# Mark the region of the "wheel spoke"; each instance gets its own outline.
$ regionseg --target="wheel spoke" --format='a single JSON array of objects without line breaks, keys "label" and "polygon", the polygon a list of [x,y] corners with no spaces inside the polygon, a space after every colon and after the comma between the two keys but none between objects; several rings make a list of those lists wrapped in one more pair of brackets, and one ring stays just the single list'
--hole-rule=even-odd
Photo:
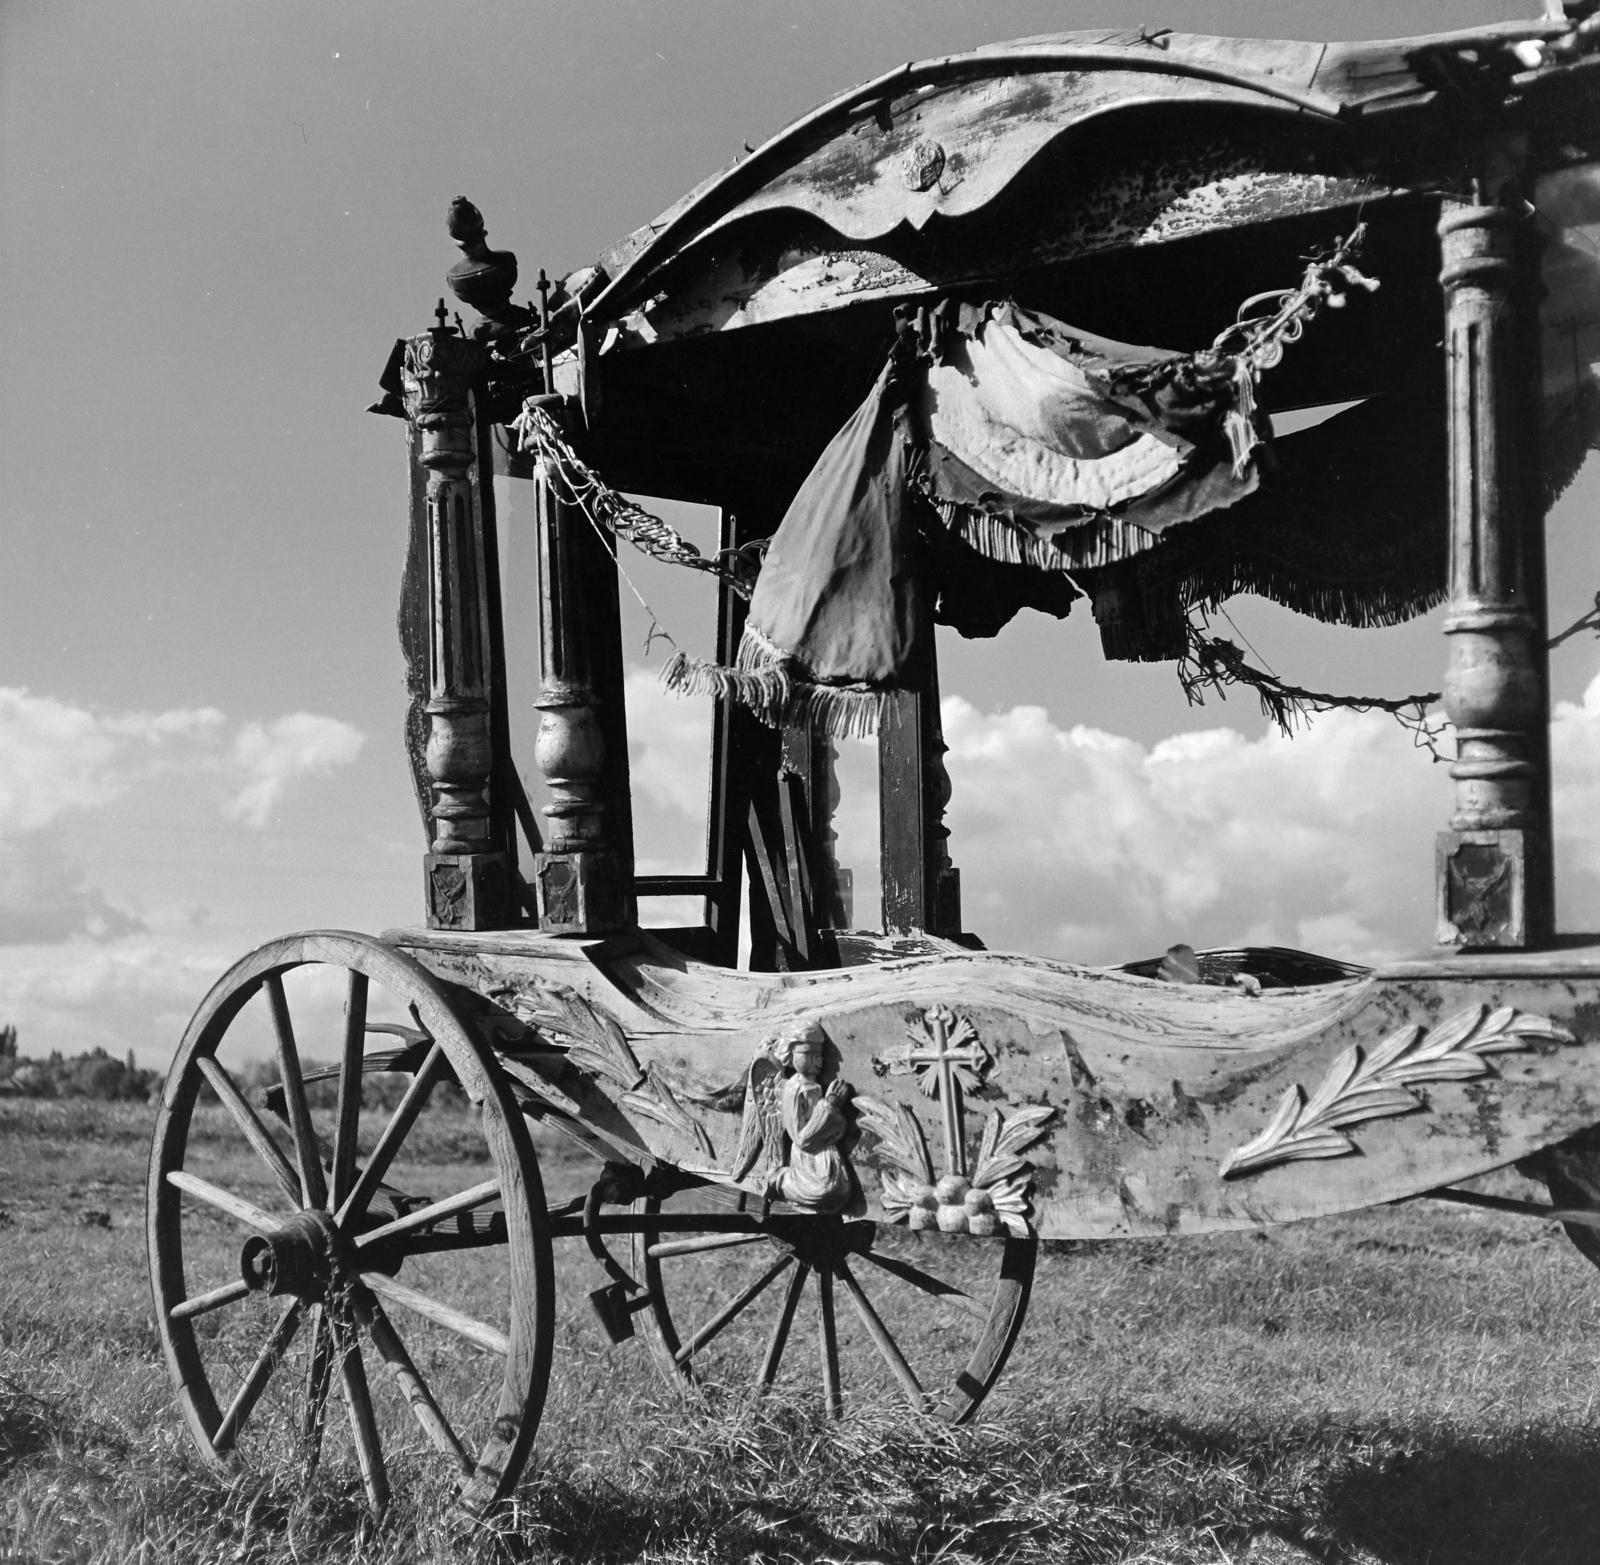
[{"label": "wheel spoke", "polygon": [[420,1426],[436,1449],[451,1459],[464,1476],[472,1475],[474,1465],[430,1391],[378,1300],[370,1296],[358,1302],[375,1346],[394,1376]]},{"label": "wheel spoke", "polygon": [[868,1250],[860,1257],[875,1266],[914,1285],[926,1293],[938,1297],[981,1321],[988,1321],[988,1310],[963,1289],[936,1277],[909,1263]]},{"label": "wheel spoke", "polygon": [[203,1202],[227,1213],[263,1233],[270,1234],[281,1226],[283,1219],[268,1212],[251,1202],[205,1180],[181,1170],[171,1170],[166,1177],[170,1184]]},{"label": "wheel spoke", "polygon": [[793,1254],[784,1254],[759,1277],[732,1300],[710,1321],[700,1328],[675,1354],[676,1362],[683,1363],[718,1335],[745,1309],[786,1269],[794,1262]]},{"label": "wheel spoke", "polygon": [[505,1334],[490,1326],[379,1273],[362,1273],[362,1280],[375,1294],[438,1324],[487,1350],[503,1356],[509,1355],[510,1343]]},{"label": "wheel spoke", "polygon": [[792,1324],[810,1268],[804,1263],[798,1265],[787,1286],[782,1307],[767,1344],[758,1381],[758,1394],[763,1393],[774,1383]]},{"label": "wheel spoke", "polygon": [[327,1199],[325,1176],[305,1094],[297,1049],[280,974],[268,973],[265,984],[276,1039],[278,1064],[284,1090],[286,1107],[294,1142],[304,1205],[309,1208],[324,1207]]},{"label": "wheel spoke", "polygon": [[187,1299],[169,1309],[168,1320],[192,1319],[247,1297],[251,1291],[248,1285],[240,1279],[212,1290]]},{"label": "wheel spoke", "polygon": [[926,1393],[845,1261],[841,1258],[837,1263],[837,1271],[871,1339],[899,1382],[908,1400],[916,1411],[925,1411],[927,1406]]},{"label": "wheel spoke", "polygon": [[437,1222],[446,1217],[475,1208],[497,1198],[500,1193],[500,1180],[494,1179],[417,1209],[380,1227],[362,1234],[354,1241],[358,1249]]},{"label": "wheel spoke", "polygon": [[201,1073],[233,1118],[248,1141],[268,1166],[291,1202],[298,1205],[301,1198],[300,1180],[270,1132],[241,1093],[224,1067],[213,1058],[200,1058],[196,1063]]},{"label": "wheel spoke", "polygon": [[825,1409],[830,1416],[836,1419],[842,1418],[843,1410],[831,1270],[823,1268],[817,1271],[819,1318],[819,1340]]},{"label": "wheel spoke", "polygon": [[232,1448],[241,1427],[263,1392],[269,1379],[291,1344],[301,1320],[304,1306],[300,1300],[294,1299],[286,1308],[224,1415],[212,1442],[214,1451],[220,1454]]},{"label": "wheel spoke", "polygon": [[389,1485],[360,1348],[352,1337],[341,1356],[341,1381],[358,1461],[372,1511],[380,1515],[386,1508],[389,1498]]},{"label": "wheel spoke", "polygon": [[362,1083],[368,992],[367,976],[352,968],[348,974],[344,1043],[339,1078],[337,1118],[332,1163],[332,1185],[329,1206],[337,1211],[347,1196],[354,1181],[360,1111],[362,1104]]},{"label": "wheel spoke", "polygon": [[645,1253],[653,1260],[732,1247],[766,1242],[767,1235],[761,1234],[732,1234],[728,1235],[712,1235],[689,1239],[666,1241],[650,1244]]},{"label": "wheel spoke", "polygon": [[338,1209],[334,1220],[341,1226],[345,1226],[366,1208],[422,1108],[445,1061],[443,1048],[435,1042],[384,1130],[350,1192]]},{"label": "wheel spoke", "polygon": [[309,1483],[319,1464],[326,1412],[326,1405],[331,1383],[332,1355],[332,1331],[326,1308],[320,1303],[312,1306],[312,1349],[308,1366],[301,1434],[304,1457],[304,1480]]}]

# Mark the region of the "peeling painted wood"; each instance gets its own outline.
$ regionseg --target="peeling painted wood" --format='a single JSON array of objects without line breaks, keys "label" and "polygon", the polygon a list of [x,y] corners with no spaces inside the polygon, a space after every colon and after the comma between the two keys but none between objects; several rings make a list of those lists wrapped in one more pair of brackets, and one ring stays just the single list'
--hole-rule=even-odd
[{"label": "peeling painted wood", "polygon": [[1369,175],[1272,167],[1263,148],[1219,139],[1204,140],[1155,160],[1140,157],[1074,174],[1058,203],[1032,214],[1026,225],[1006,218],[970,232],[896,236],[891,243],[831,242],[808,223],[774,231],[770,220],[743,239],[732,231],[697,248],[678,265],[671,289],[612,329],[606,348],[620,351],[838,309],[870,300],[894,300],[977,283],[1117,250],[1170,244],[1199,235],[1376,202],[1396,194]]},{"label": "peeling painted wood", "polygon": [[[636,942],[593,943],[581,951],[539,935],[478,936],[396,931],[391,937],[443,977],[517,1012],[517,990],[564,986],[625,1032],[629,1051],[652,1081],[667,1084],[681,1115],[631,1115],[616,1082],[544,1056],[529,1061],[569,1098],[594,1104],[616,1145],[633,1138],[652,1155],[723,1185],[732,1179],[748,1070],[771,1038],[813,1021],[828,1037],[828,1070],[880,1108],[857,1120],[884,1126],[909,1111],[931,1149],[950,1141],[943,1110],[907,1063],[906,1038],[939,1006],[969,1024],[977,1040],[960,1133],[971,1166],[989,1116],[1053,1110],[1026,1156],[1033,1222],[1043,1238],[1109,1238],[1211,1232],[1287,1222],[1399,1200],[1502,1167],[1600,1122],[1600,948],[1564,953],[1560,972],[1546,953],[1475,966],[1455,958],[1329,985],[1249,995],[998,953],[935,954],[855,968],[803,974],[744,974],[685,961],[642,932]],[[1365,1056],[1411,1027],[1439,1039],[1474,1008],[1515,1046],[1486,1052],[1461,1079],[1406,1079],[1415,1106],[1361,1116],[1351,1151],[1317,1161],[1281,1160],[1223,1176],[1224,1162],[1267,1130],[1288,1092],[1307,1094],[1340,1073],[1353,1045]],[[851,1152],[871,1217],[884,1221],[883,1180],[899,1180],[896,1211],[905,1214],[903,1166],[869,1130]]]}]

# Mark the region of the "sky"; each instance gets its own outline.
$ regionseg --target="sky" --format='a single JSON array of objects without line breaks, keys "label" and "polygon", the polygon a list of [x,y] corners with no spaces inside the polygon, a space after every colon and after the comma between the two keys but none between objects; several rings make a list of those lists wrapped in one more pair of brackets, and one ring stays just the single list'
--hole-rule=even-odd
[{"label": "sky", "polygon": [[[405,703],[393,623],[406,515],[402,427],[364,413],[393,338],[424,329],[456,253],[442,227],[450,197],[468,194],[527,278],[584,264],[730,158],[829,96],[899,61],[1067,27],[1144,22],[1198,32],[1326,39],[1428,32],[1517,16],[1515,0],[1170,1],[710,3],[475,4],[9,0],[0,3],[0,539],[0,1021],[17,1024],[25,1054],[101,1046],[161,1065],[208,985],[262,940],[309,926],[375,931],[420,919],[422,838],[398,737]],[[1449,813],[1449,779],[1389,720],[1335,713],[1291,742],[1269,732],[1250,697],[1190,709],[1169,666],[1105,665],[1087,615],[1060,624],[1030,615],[993,642],[941,641],[954,857],[963,870],[968,924],[994,946],[1095,963],[1141,958],[1172,944],[1284,943],[1363,960],[1417,950],[1430,941],[1433,835]],[[641,870],[691,869],[703,807],[706,710],[662,696],[642,647],[648,619],[629,598],[626,620]],[[1241,634],[1285,677],[1305,685],[1393,694],[1437,688],[1445,654],[1436,616],[1388,632],[1341,632],[1246,598],[1228,606]],[[1557,652],[1553,681],[1564,926],[1600,928],[1600,640],[1579,636]],[[1581,615],[1600,583],[1589,529],[1600,494],[1594,461],[1551,516],[1553,625]],[[505,493],[513,706],[526,767],[535,683],[524,493]],[[874,802],[869,749],[845,746],[840,851],[857,875],[857,923],[872,921]],[[703,588],[631,559],[632,581],[686,647],[704,646],[710,602]],[[709,514],[664,507],[705,540]]]}]

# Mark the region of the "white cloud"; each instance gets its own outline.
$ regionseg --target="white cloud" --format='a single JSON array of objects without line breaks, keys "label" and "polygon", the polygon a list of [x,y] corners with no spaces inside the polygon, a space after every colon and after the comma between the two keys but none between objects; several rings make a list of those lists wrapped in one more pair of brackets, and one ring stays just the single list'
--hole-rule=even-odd
[{"label": "white cloud", "polygon": [[256,829],[263,829],[286,786],[302,777],[324,773],[354,761],[365,742],[365,736],[352,726],[334,718],[301,712],[287,715],[268,724],[250,723],[236,736],[229,758],[231,769],[249,779],[243,788],[223,803],[223,814]]},{"label": "white cloud", "polygon": [[1581,703],[1557,702],[1553,714],[1551,738],[1558,867],[1558,911],[1563,927],[1576,930],[1600,930],[1600,679],[1598,675],[1588,686]]},{"label": "white cloud", "polygon": [[223,714],[211,708],[128,714],[108,718],[49,697],[34,696],[24,689],[0,687],[0,836],[35,831],[74,811],[104,807],[122,795],[150,763],[148,758],[177,742],[203,742],[225,722]]},{"label": "white cloud", "polygon": [[630,769],[634,794],[660,808],[703,821],[708,791],[710,742],[713,704],[709,698],[688,699],[675,696],[664,689],[654,668],[635,668],[627,675],[625,693],[629,730]]},{"label": "white cloud", "polygon": [[[1328,713],[1291,740],[1274,733],[1253,740],[1227,728],[1177,734],[1150,746],[1090,727],[1059,727],[1042,707],[1023,706],[987,715],[959,696],[942,703],[953,795],[947,814],[954,860],[962,871],[965,923],[995,949],[1030,951],[1087,963],[1110,963],[1158,953],[1170,945],[1285,944],[1355,960],[1375,960],[1425,949],[1433,942],[1433,841],[1451,812],[1451,779],[1394,721],[1380,714]],[[1600,678],[1580,703],[1558,703],[1553,718],[1559,912],[1564,929],[1600,928]],[[658,807],[701,818],[706,739],[700,721],[673,723],[671,703],[641,704],[634,737],[650,756],[634,783]],[[839,829],[842,861],[855,871],[857,923],[876,922],[876,790],[867,746],[842,745]]]},{"label": "white cloud", "polygon": [[[0,687],[0,944],[61,941],[83,936],[103,942],[136,933],[145,927],[137,916],[113,905],[89,877],[93,871],[69,845],[68,830],[112,811],[131,791],[154,781],[169,791],[175,778],[196,780],[205,802],[249,827],[261,829],[290,783],[350,763],[365,742],[362,733],[335,718],[299,713],[242,727],[230,738],[226,715],[212,708],[107,714],[21,689]],[[168,803],[174,819],[184,812]]]},{"label": "white cloud", "polygon": [[1149,747],[1086,727],[1062,730],[1037,706],[987,716],[957,697],[943,703],[953,795],[948,816],[955,858],[962,870],[966,921],[994,947],[1033,950],[1087,962],[1111,962],[1160,952],[1169,944],[1283,943],[1359,958],[1422,946],[1429,938],[1433,835],[1448,813],[1448,779],[1391,719],[1341,712],[1326,714],[1292,741],[1274,733],[1252,741],[1227,728],[1180,734]]},{"label": "white cloud", "polygon": [[17,1026],[22,1053],[38,1056],[55,1047],[72,1054],[99,1046],[120,1057],[131,1047],[142,1064],[164,1067],[196,1006],[215,979],[237,955],[141,936],[105,945],[71,943],[0,946],[0,1016]]}]

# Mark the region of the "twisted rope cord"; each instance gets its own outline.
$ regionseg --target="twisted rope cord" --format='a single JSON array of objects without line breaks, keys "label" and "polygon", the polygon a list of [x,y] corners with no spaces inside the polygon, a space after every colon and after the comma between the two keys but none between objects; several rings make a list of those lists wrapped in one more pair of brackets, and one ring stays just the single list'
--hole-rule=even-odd
[{"label": "twisted rope cord", "polygon": [[543,409],[527,404],[512,426],[518,431],[521,451],[534,455],[545,477],[562,492],[561,497],[581,511],[598,530],[623,539],[653,559],[711,574],[747,601],[752,594],[753,556],[748,550],[727,550],[709,558],[668,523],[611,488],[576,453]]},{"label": "twisted rope cord", "polygon": [[1313,714],[1338,709],[1388,712],[1410,733],[1417,747],[1427,749],[1435,761],[1449,760],[1437,747],[1447,725],[1429,723],[1427,710],[1441,699],[1440,691],[1391,698],[1315,691],[1286,682],[1274,674],[1250,665],[1241,649],[1232,641],[1207,634],[1205,627],[1190,621],[1187,627],[1187,646],[1178,664],[1178,678],[1190,705],[1203,705],[1205,691],[1212,688],[1225,698],[1227,685],[1242,685],[1256,691],[1263,713],[1287,736],[1292,736],[1299,724],[1308,723]]}]

